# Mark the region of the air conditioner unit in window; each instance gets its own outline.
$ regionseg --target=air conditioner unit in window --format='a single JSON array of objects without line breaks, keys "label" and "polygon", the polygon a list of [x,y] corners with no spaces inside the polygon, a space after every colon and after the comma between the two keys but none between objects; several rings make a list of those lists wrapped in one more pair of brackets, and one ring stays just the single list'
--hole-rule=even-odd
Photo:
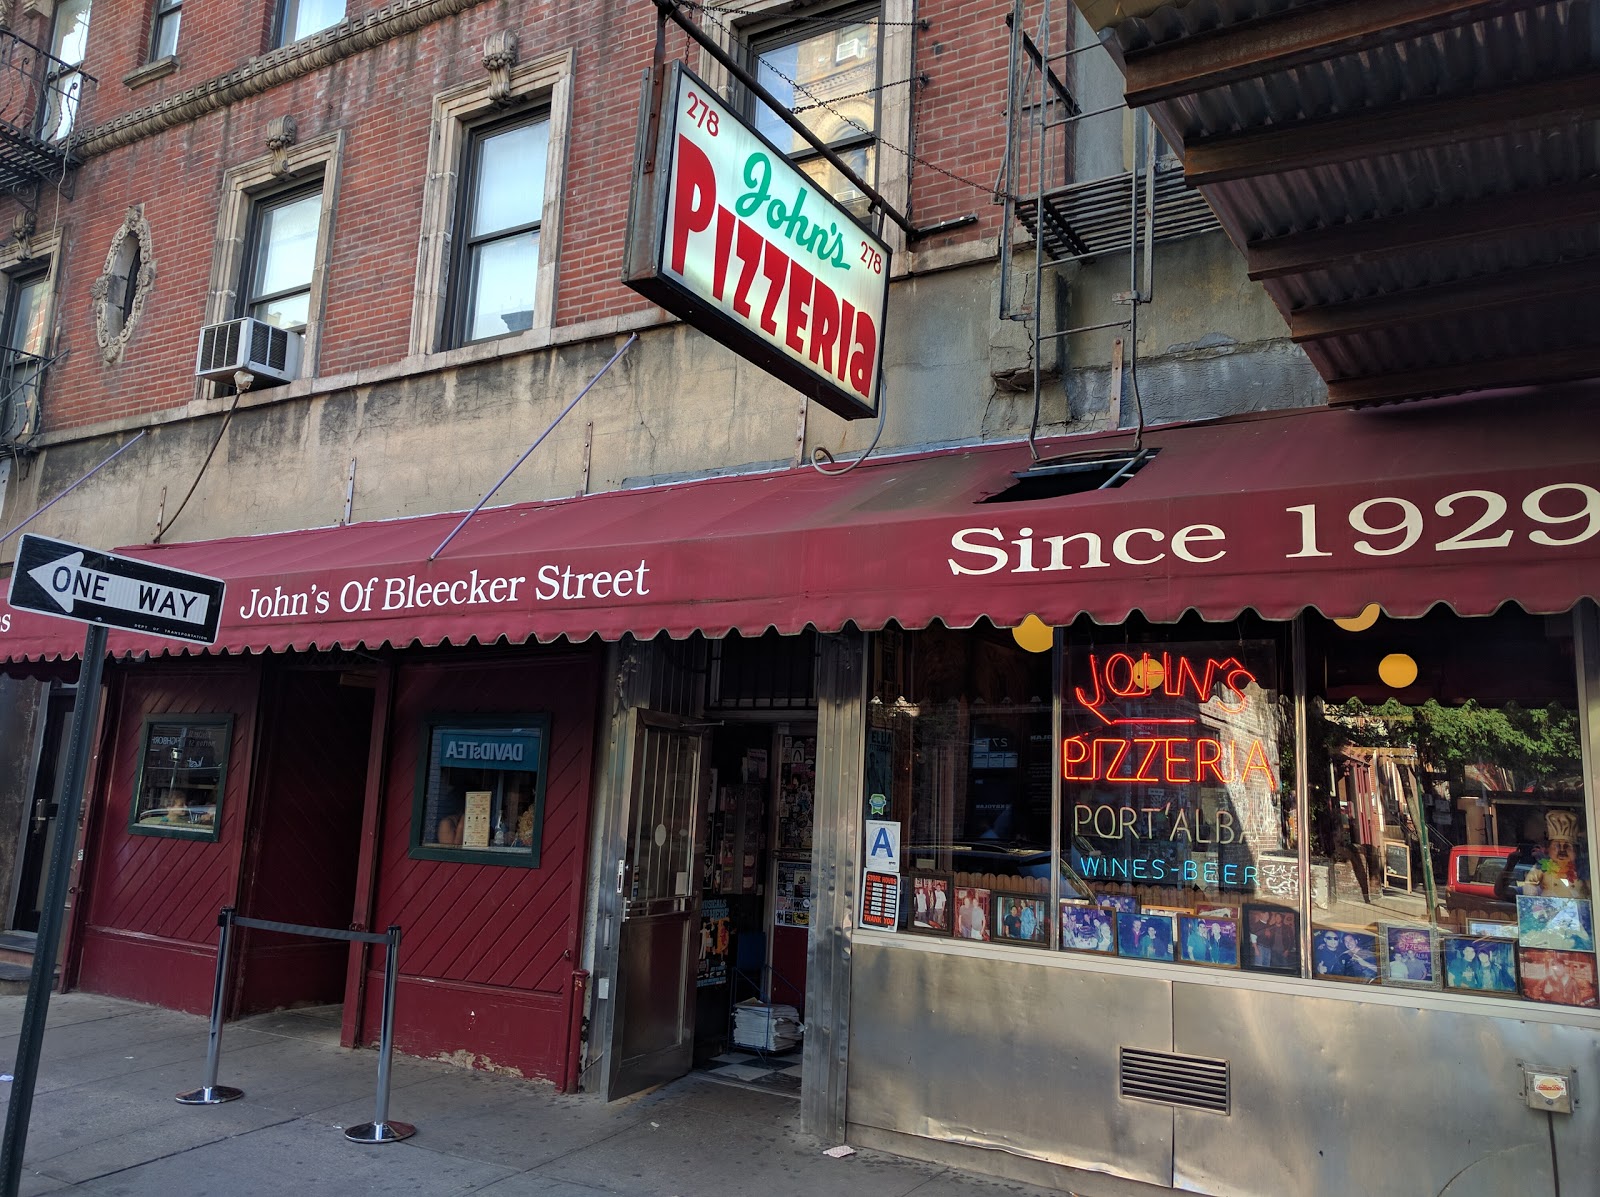
[{"label": "air conditioner unit in window", "polygon": [[299,376],[303,341],[300,332],[287,331],[253,318],[245,317],[202,328],[196,358],[196,376],[214,381],[234,383],[240,371],[252,375],[257,383],[290,381]]}]

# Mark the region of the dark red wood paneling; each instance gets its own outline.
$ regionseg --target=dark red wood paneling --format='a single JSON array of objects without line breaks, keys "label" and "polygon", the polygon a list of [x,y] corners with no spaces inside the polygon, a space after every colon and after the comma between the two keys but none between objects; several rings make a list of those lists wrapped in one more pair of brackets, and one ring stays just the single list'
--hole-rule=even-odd
[{"label": "dark red wood paneling", "polygon": [[[235,901],[246,819],[259,674],[256,663],[207,662],[203,664],[155,662],[113,667],[124,672],[115,688],[115,724],[109,735],[109,760],[101,763],[86,871],[88,892],[78,899],[87,906],[77,984],[84,989],[190,1010],[210,1009],[212,967],[195,967],[191,961],[214,959],[218,910]],[[138,772],[144,718],[160,714],[232,714],[234,725],[217,841],[209,842],[130,834],[128,824]]]},{"label": "dark red wood paneling", "polygon": [[772,957],[771,1000],[775,1003],[793,1005],[804,1017],[804,1007],[809,929],[775,925],[772,930]]},{"label": "dark red wood paneling", "polygon": [[[250,917],[322,927],[348,928],[353,908],[373,691],[341,684],[341,675],[334,671],[286,670],[269,675],[249,840],[239,910]],[[237,1016],[293,1004],[341,1002],[344,994],[348,947],[341,941],[306,939],[246,928],[241,932],[233,1011]]]},{"label": "dark red wood paneling", "polygon": [[[397,1005],[397,1041],[418,1054],[466,1053],[473,1061],[554,1079],[561,1071],[573,972],[578,966],[596,707],[602,657],[595,651],[551,653],[529,648],[526,657],[512,661],[432,663],[421,657],[402,667],[398,677],[381,839],[376,928],[402,926],[401,997]],[[549,712],[551,723],[540,867],[533,869],[410,859],[411,818],[424,721],[431,715],[527,714]],[[376,1038],[381,982],[374,974],[368,984],[366,1035]],[[381,953],[372,954],[373,967],[381,968]]]}]

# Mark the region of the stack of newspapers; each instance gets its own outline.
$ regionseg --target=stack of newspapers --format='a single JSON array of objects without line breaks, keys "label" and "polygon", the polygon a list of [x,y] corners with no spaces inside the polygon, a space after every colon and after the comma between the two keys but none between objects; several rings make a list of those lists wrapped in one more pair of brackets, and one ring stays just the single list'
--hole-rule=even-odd
[{"label": "stack of newspapers", "polygon": [[801,1042],[803,1031],[796,1008],[790,1005],[762,1003],[753,999],[739,1004],[735,1007],[733,1039],[737,1046],[768,1052],[783,1052],[796,1046]]}]

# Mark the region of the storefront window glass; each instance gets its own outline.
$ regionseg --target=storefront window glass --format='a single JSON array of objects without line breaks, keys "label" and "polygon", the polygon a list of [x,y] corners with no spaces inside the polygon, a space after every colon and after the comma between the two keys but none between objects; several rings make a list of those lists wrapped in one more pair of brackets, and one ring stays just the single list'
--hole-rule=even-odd
[{"label": "storefront window glass", "polygon": [[[1024,653],[1005,631],[878,633],[867,744],[866,860],[860,925],[1193,966],[1593,1007],[1600,1006],[1573,618],[1532,616],[1510,608],[1492,617],[1464,619],[1442,610],[1422,619],[1328,621],[1311,611],[1303,618],[1306,736],[1296,751],[1293,626],[1259,621],[1103,628],[1085,619],[1058,633],[1055,653]],[[1051,854],[1052,780],[1058,782],[1060,843]],[[1052,753],[1049,702],[1052,683],[1061,718]]]},{"label": "storefront window glass", "polygon": [[413,822],[413,857],[537,866],[539,857],[549,720],[534,718],[495,722],[455,721],[429,724],[425,735],[426,751]]},{"label": "storefront window glass", "polygon": [[129,829],[134,833],[211,840],[217,839],[232,725],[232,716],[163,716],[146,720],[139,773]]},{"label": "storefront window glass", "polygon": [[901,826],[899,926],[908,931],[1045,945],[1049,943],[1053,742],[1051,707],[1051,655],[1025,652],[1008,631],[983,626],[967,631],[932,628],[914,633],[880,632],[868,732],[866,818]]},{"label": "storefront window glass", "polygon": [[1596,1007],[1595,945],[1571,617],[1536,617],[1509,610],[1491,618],[1347,621],[1348,626],[1308,619],[1313,686],[1308,753],[1313,889],[1312,974],[1329,980],[1470,993]]},{"label": "storefront window glass", "polygon": [[1299,871],[1294,832],[1289,707],[1279,673],[1280,647],[1271,637],[1099,640],[1081,626],[1072,632],[1064,659],[1061,760],[1063,860],[1060,945],[1067,950],[1299,975]]}]

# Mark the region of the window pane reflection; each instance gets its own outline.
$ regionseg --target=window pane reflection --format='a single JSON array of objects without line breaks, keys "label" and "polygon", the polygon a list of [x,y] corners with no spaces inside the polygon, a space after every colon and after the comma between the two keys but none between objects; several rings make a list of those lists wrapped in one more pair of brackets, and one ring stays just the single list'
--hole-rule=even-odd
[{"label": "window pane reflection", "polygon": [[282,44],[286,45],[329,27],[344,19],[345,11],[345,0],[286,0]]},{"label": "window pane reflection", "polygon": [[524,331],[531,327],[533,320],[539,252],[539,233],[535,231],[475,245],[472,249],[470,307],[468,315],[468,340],[474,340]]},{"label": "window pane reflection", "polygon": [[[878,23],[873,19],[762,49],[758,57],[756,79],[826,143],[877,132],[876,92],[878,51]],[[756,104],[756,127],[786,154],[809,152],[808,144],[764,104]]]},{"label": "window pane reflection", "polygon": [[[1595,948],[1589,885],[1589,849],[1570,619],[1527,616],[1511,611],[1486,619],[1380,620],[1360,633],[1318,622],[1314,646],[1328,682],[1311,701],[1310,782],[1314,889],[1325,894],[1314,913],[1313,974],[1324,978],[1596,1006]],[[1406,657],[1415,676],[1380,679],[1376,663],[1390,654]]]},{"label": "window pane reflection", "polygon": [[309,288],[314,265],[322,196],[319,191],[282,204],[262,209],[259,220],[252,296],[268,296],[302,287]]},{"label": "window pane reflection", "polygon": [[1017,647],[1008,631],[981,627],[965,633],[933,628],[914,633],[886,632],[879,634],[879,663],[869,717],[868,817],[900,821],[903,831],[901,866],[908,888],[900,907],[904,927],[921,923],[971,939],[1048,943],[1051,854],[1052,748],[1050,656],[1029,654]]},{"label": "window pane reflection", "polygon": [[479,147],[479,163],[471,233],[474,237],[535,223],[540,220],[545,187],[545,164],[549,134],[548,121],[538,121],[484,138]]}]

